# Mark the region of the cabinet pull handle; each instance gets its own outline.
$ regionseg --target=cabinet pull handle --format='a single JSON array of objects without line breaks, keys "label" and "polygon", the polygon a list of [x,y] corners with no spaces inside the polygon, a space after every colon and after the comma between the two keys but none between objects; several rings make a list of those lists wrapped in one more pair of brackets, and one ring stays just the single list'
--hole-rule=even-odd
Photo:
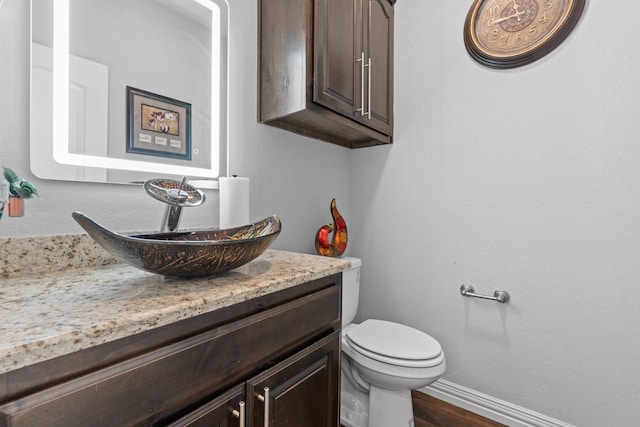
[{"label": "cabinet pull handle", "polygon": [[355,110],[361,112],[361,116],[364,116],[364,101],[365,103],[364,96],[364,84],[365,86],[364,80],[365,74],[364,67],[365,69],[364,58],[364,52],[361,52],[360,58],[355,62],[359,62],[361,66],[361,101],[360,108],[359,108]]},{"label": "cabinet pull handle", "polygon": [[238,404],[239,408],[238,410],[233,410],[232,412],[232,416],[239,419],[239,427],[245,427],[245,402],[241,400]]},{"label": "cabinet pull handle", "polygon": [[258,395],[257,397],[259,401],[264,402],[264,427],[267,427],[269,423],[269,387],[264,387],[264,395]]},{"label": "cabinet pull handle", "polygon": [[371,77],[372,70],[371,64],[372,60],[369,56],[367,65],[368,69],[368,97],[367,95],[368,103],[367,117],[370,121],[371,117],[371,84],[372,86]]}]

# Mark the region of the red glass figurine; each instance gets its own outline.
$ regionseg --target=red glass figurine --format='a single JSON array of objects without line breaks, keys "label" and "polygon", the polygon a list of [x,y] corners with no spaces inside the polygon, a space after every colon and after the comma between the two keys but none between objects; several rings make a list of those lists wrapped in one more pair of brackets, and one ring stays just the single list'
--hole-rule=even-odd
[{"label": "red glass figurine", "polygon": [[[337,209],[335,199],[333,199],[331,203],[331,209],[330,209],[333,219],[333,224],[323,225],[317,232],[315,240],[315,245],[316,251],[319,255],[333,257],[340,257],[345,251],[347,246],[348,236],[346,222]],[[334,232],[331,242],[329,242],[329,235]]]}]

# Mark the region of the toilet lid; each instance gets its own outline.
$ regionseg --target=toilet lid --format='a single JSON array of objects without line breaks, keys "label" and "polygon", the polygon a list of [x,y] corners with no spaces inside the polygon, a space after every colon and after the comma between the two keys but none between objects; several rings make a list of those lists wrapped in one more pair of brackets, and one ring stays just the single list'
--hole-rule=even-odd
[{"label": "toilet lid", "polygon": [[441,355],[442,349],[438,341],[423,332],[408,326],[392,322],[373,319],[369,319],[349,330],[346,335],[350,342],[355,345],[355,350],[359,347],[368,353],[392,359],[410,361],[424,361],[434,359]]}]

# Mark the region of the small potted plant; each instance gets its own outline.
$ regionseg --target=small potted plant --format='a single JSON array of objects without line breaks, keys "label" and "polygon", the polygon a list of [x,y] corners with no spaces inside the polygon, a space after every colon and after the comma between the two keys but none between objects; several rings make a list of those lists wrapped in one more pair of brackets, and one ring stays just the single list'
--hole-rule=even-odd
[{"label": "small potted plant", "polygon": [[9,216],[16,217],[20,217],[24,215],[24,199],[28,199],[34,196],[39,196],[35,186],[28,181],[20,178],[18,176],[12,169],[3,166],[3,175],[9,185],[9,201],[8,206]]}]

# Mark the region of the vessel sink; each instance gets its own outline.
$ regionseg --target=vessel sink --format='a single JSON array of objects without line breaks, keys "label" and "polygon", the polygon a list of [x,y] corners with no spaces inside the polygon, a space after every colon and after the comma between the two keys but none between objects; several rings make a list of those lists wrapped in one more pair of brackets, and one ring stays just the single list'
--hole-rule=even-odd
[{"label": "vessel sink", "polygon": [[274,215],[252,224],[226,229],[214,229],[148,234],[123,235],[107,230],[82,213],[73,211],[72,216],[87,233],[100,245],[119,260],[146,271],[167,276],[190,277],[199,277],[215,275],[237,268],[253,260],[266,250],[278,236],[281,230],[281,223],[279,217]]}]

